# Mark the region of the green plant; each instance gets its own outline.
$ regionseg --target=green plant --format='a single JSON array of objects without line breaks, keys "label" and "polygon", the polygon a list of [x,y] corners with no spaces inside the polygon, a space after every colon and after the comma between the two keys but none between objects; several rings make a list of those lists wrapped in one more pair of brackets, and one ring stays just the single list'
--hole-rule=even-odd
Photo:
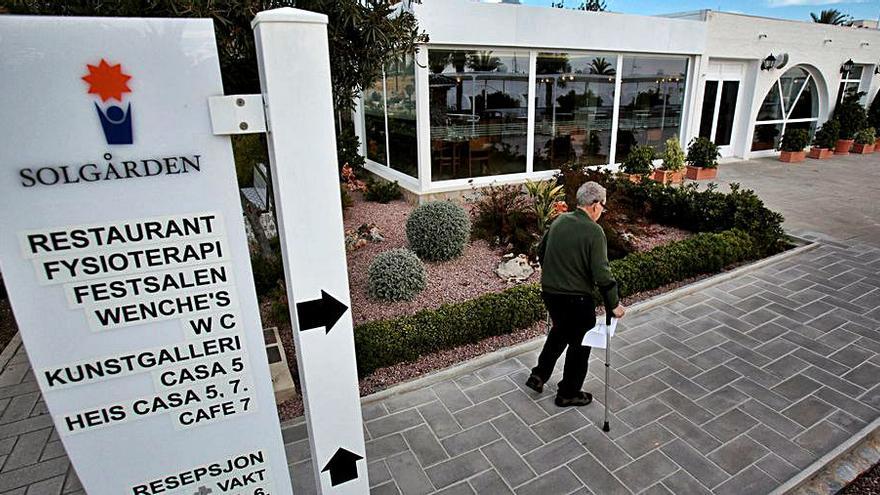
[{"label": "green plant", "polygon": [[792,128],[788,128],[783,136],[780,147],[782,151],[791,152],[802,152],[809,142],[809,133],[806,129]]},{"label": "green plant", "polygon": [[447,201],[436,201],[423,204],[415,209],[407,220],[406,227],[406,233],[411,249],[422,259],[432,261],[442,261],[452,259],[461,255],[470,235],[471,223],[467,213],[460,205]]},{"label": "green plant", "polygon": [[[372,321],[358,326],[354,333],[359,376],[363,377],[382,367],[417,359],[419,356],[480,341],[488,337],[511,333],[543,319],[546,311],[541,298],[540,284],[524,284],[496,293],[489,293],[461,303],[446,304],[437,309],[420,311],[414,314],[387,320]],[[760,253],[750,235],[739,229],[724,232],[699,234],[688,239],[671,243],[646,252],[633,254],[611,262],[611,270],[619,285],[621,297],[629,296],[641,291],[652,290],[666,284],[705,273],[714,272],[735,263],[759,257]]]},{"label": "green plant", "polygon": [[476,198],[472,200],[471,214],[473,218],[473,231],[474,237],[484,239],[494,246],[505,246],[509,244],[513,246],[514,251],[522,253],[529,251],[535,240],[535,227],[537,220],[528,197],[520,185],[491,185],[477,192]]},{"label": "green plant", "polygon": [[353,201],[349,193],[347,188],[344,184],[340,184],[341,204],[343,209],[349,208],[353,205]]},{"label": "green plant", "polygon": [[427,275],[422,262],[415,253],[406,249],[395,249],[381,253],[375,257],[368,270],[369,292],[372,297],[386,301],[392,301],[411,300],[425,288]]},{"label": "green plant", "polygon": [[856,144],[866,145],[870,145],[875,143],[876,140],[875,129],[876,128],[870,127],[859,130],[854,136]]},{"label": "green plant", "polygon": [[677,172],[684,169],[686,156],[677,138],[673,137],[666,140],[664,151],[662,155],[663,163],[663,169],[673,172]]},{"label": "green plant", "polygon": [[356,169],[362,168],[365,162],[365,158],[360,155],[360,142],[353,129],[348,126],[344,126],[341,131],[337,134],[336,141],[338,166],[340,170],[346,164]]},{"label": "green plant", "polygon": [[717,168],[717,160],[720,156],[719,148],[716,144],[706,137],[697,137],[691,141],[688,147],[686,159],[688,163],[695,167],[710,168]]},{"label": "green plant", "polygon": [[833,118],[840,123],[840,139],[849,140],[853,139],[856,133],[867,126],[867,114],[864,107],[861,105],[860,100],[865,94],[864,92],[858,92],[850,91],[845,94],[841,102],[836,106]]},{"label": "green plant", "polygon": [[533,210],[537,218],[538,234],[542,235],[547,226],[553,218],[557,215],[557,211],[554,206],[559,201],[564,200],[564,187],[551,181],[542,181],[532,182],[527,180],[525,186],[533,202]]},{"label": "green plant", "polygon": [[253,185],[253,180],[254,168],[258,163],[269,164],[267,147],[264,138],[262,134],[248,134],[242,135],[232,136],[232,144],[237,176],[239,187],[247,187]]},{"label": "green plant", "polygon": [[838,121],[832,119],[825,122],[816,132],[813,139],[813,146],[820,148],[831,149],[835,148],[840,132],[840,125]]},{"label": "green plant", "polygon": [[868,110],[868,125],[876,129],[880,129],[880,92],[875,97],[871,105]]},{"label": "green plant", "polygon": [[393,200],[400,199],[402,195],[401,189],[396,181],[392,182],[383,180],[375,180],[371,177],[367,182],[366,186],[365,199],[379,203],[386,204]]},{"label": "green plant", "polygon": [[623,162],[622,168],[625,173],[636,175],[646,175],[652,172],[653,168],[653,162],[656,153],[653,147],[649,146],[642,146],[636,145],[631,148],[629,153]]}]

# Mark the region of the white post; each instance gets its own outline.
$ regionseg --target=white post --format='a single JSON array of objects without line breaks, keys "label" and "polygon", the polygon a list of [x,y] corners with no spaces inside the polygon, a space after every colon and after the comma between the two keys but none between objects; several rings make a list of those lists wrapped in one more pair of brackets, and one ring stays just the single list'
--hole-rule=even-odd
[{"label": "white post", "polygon": [[535,100],[537,91],[536,84],[536,65],[537,51],[529,51],[528,91],[527,120],[527,140],[526,163],[526,174],[531,175],[534,170],[534,155],[535,141],[534,137],[536,121],[536,102]]},{"label": "white post", "polygon": [[611,129],[611,137],[609,155],[609,165],[614,165],[616,162],[616,150],[618,130],[619,121],[622,81],[623,56],[618,54],[616,63],[613,111]]},{"label": "white post", "polygon": [[339,184],[337,173],[326,15],[291,8],[282,8],[259,13],[253,21],[262,89],[269,125],[268,140],[278,224],[293,331],[316,483],[320,494],[365,494],[369,492],[355,357],[348,279],[346,266]]}]

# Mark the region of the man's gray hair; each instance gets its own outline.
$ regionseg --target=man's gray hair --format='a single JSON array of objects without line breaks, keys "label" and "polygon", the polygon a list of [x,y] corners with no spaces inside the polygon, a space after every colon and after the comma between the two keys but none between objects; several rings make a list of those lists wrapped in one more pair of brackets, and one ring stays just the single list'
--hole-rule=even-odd
[{"label": "man's gray hair", "polygon": [[604,203],[606,200],[606,189],[594,181],[589,181],[580,186],[576,194],[577,206],[588,206],[596,202]]}]

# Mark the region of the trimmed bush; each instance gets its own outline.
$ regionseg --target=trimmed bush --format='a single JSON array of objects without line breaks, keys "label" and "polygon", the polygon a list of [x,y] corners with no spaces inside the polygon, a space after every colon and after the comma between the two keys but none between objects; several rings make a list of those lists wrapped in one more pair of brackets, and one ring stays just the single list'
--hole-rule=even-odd
[{"label": "trimmed bush", "polygon": [[375,257],[368,270],[369,292],[372,297],[382,300],[391,301],[411,300],[425,288],[427,274],[421,261],[413,252],[406,249],[395,249],[381,253]]},{"label": "trimmed bush", "polygon": [[366,200],[386,204],[393,200],[401,199],[402,193],[398,184],[397,181],[392,182],[384,180],[375,180],[371,178],[367,181],[366,187],[365,198]]},{"label": "trimmed bush", "polygon": [[[531,325],[546,317],[539,284],[524,284],[496,293],[490,293],[462,303],[446,304],[435,310],[423,310],[414,314],[392,319],[369,322],[356,327],[354,335],[359,376],[364,377],[379,368],[417,359],[422,355],[453,348],[497,335],[508,334]],[[648,252],[632,254],[622,259],[611,262],[611,269],[618,283],[622,297],[701,274],[715,272],[731,264],[757,258],[762,256],[752,238],[745,232],[735,229],[719,233],[706,233],[658,247]]]},{"label": "trimmed bush", "polygon": [[437,201],[424,204],[415,209],[407,220],[406,233],[411,249],[422,259],[432,261],[443,261],[452,259],[461,255],[470,236],[471,222],[467,213],[462,207],[454,203],[446,201]]},{"label": "trimmed bush", "polygon": [[857,132],[854,137],[856,143],[863,145],[869,145],[874,144],[876,140],[875,131],[874,127],[868,127]]},{"label": "trimmed bush", "polygon": [[848,140],[853,139],[858,131],[866,127],[868,122],[868,117],[865,109],[861,104],[860,100],[867,93],[850,91],[846,93],[842,100],[835,108],[833,118],[840,123],[840,139]]},{"label": "trimmed bush", "polygon": [[664,170],[675,172],[682,171],[685,167],[685,162],[686,156],[677,138],[673,137],[666,140],[665,147],[662,157],[663,162],[662,166]]},{"label": "trimmed bush", "polygon": [[622,170],[626,173],[634,175],[646,175],[652,172],[653,168],[653,161],[656,155],[654,148],[650,146],[642,146],[636,145],[631,148],[629,153],[622,163]]}]

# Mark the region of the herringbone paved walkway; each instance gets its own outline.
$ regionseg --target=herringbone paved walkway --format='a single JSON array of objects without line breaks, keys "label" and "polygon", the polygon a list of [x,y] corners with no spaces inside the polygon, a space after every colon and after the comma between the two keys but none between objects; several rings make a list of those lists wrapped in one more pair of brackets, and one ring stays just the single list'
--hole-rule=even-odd
[{"label": "herringbone paved walkway", "polygon": [[[540,396],[522,386],[537,350],[427,388],[363,407],[372,493],[602,494],[655,493],[765,494],[880,415],[880,248],[861,245],[851,247],[825,242],[820,247],[625,320],[616,341],[612,432],[608,437],[600,431],[602,403],[578,409],[556,409],[551,390]],[[44,407],[21,348],[0,375],[0,493],[21,495],[82,493]],[[315,492],[304,424],[283,431],[297,495]],[[586,388],[601,400],[601,357],[597,351]]]}]

